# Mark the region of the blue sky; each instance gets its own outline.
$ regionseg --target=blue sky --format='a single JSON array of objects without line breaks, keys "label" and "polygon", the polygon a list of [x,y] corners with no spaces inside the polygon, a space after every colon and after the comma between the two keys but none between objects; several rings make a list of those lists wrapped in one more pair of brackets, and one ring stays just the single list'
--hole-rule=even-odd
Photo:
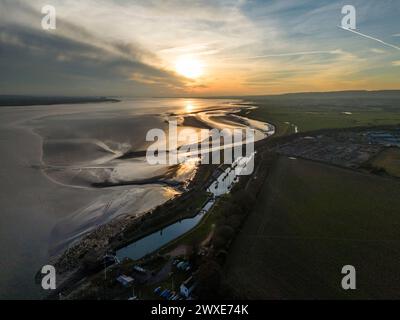
[{"label": "blue sky", "polygon": [[[65,0],[31,1],[0,0],[0,92],[10,94],[93,95],[121,95],[126,96],[268,94],[289,92],[367,89],[400,89],[400,51],[394,47],[400,47],[400,2],[396,0],[368,1],[314,1],[308,0],[254,1],[250,0],[192,1]],[[357,31],[396,46],[391,47],[379,42],[339,28],[342,19],[341,8],[348,3],[356,8]],[[41,28],[41,7],[46,4],[54,5],[57,12],[57,30],[46,31]],[[177,65],[184,60],[186,68],[201,67],[201,73],[192,79],[189,72],[181,72]]]}]

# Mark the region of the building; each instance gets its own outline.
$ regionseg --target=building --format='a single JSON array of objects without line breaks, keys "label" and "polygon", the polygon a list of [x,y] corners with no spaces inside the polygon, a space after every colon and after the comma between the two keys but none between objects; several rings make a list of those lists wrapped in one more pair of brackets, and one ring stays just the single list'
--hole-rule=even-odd
[{"label": "building", "polygon": [[375,144],[379,144],[387,146],[399,146],[400,148],[400,138],[390,132],[369,132],[368,134],[369,142]]},{"label": "building", "polygon": [[196,287],[197,285],[194,280],[193,277],[191,277],[181,284],[180,289],[180,293],[183,297],[188,298],[190,297],[193,291]]},{"label": "building", "polygon": [[190,263],[186,261],[182,261],[180,262],[176,265],[177,269],[184,271],[189,271],[191,267]]},{"label": "building", "polygon": [[135,266],[134,265],[133,270],[139,273],[145,274],[146,272],[147,271],[143,268],[139,266]]},{"label": "building", "polygon": [[209,200],[206,204],[201,210],[200,212],[201,214],[205,214],[209,212],[209,211],[213,206],[215,202],[215,200]]},{"label": "building", "polygon": [[119,276],[116,280],[124,286],[124,287],[128,287],[133,284],[134,280],[134,279],[130,277],[125,275],[120,275],[122,276]]}]

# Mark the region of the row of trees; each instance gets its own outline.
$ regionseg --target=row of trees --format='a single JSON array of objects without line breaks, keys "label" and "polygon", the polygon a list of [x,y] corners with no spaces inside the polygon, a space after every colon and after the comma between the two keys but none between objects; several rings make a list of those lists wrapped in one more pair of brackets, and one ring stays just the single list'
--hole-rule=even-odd
[{"label": "row of trees", "polygon": [[218,201],[214,210],[218,210],[218,218],[214,235],[212,241],[212,252],[202,261],[196,274],[196,278],[199,284],[196,291],[200,299],[235,298],[234,293],[229,284],[225,280],[222,270],[231,246],[236,236],[239,232],[247,217],[253,210],[258,195],[266,178],[274,156],[264,152],[257,155],[256,162],[257,166],[255,172],[252,176],[241,177],[239,183],[235,185],[230,194],[226,195]]}]

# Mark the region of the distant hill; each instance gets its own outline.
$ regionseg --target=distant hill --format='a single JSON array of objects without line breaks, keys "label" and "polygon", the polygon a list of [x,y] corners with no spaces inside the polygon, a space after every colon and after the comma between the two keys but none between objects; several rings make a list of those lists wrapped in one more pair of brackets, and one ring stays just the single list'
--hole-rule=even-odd
[{"label": "distant hill", "polygon": [[86,103],[101,102],[117,102],[120,100],[104,97],[56,97],[34,96],[7,95],[0,95],[0,107],[9,106],[19,106],[42,105],[46,105],[69,104]]},{"label": "distant hill", "polygon": [[393,125],[400,124],[400,90],[386,91],[349,91],[314,93],[297,93],[280,95],[244,97],[243,99],[249,103],[259,107],[251,112],[250,117],[255,119],[272,123],[276,125],[277,131],[277,135],[281,135],[316,130],[324,128],[346,128],[364,126]]},{"label": "distant hill", "polygon": [[[376,98],[400,98],[400,90],[378,90],[374,91],[362,90],[350,90],[346,91],[339,91],[317,92],[301,92],[295,93],[275,94],[253,95],[240,95],[242,96],[235,95],[213,96],[193,96],[189,98],[210,99],[236,99],[269,100],[281,100],[300,99],[298,98],[307,99],[312,99],[316,98],[321,99],[331,99],[346,98],[350,99],[359,98],[367,98],[371,97]],[[173,96],[176,98],[181,98],[178,96]]]},{"label": "distant hill", "polygon": [[400,98],[400,90],[382,90],[378,91],[356,90],[351,90],[349,91],[343,91],[321,92],[307,92],[291,93],[275,95],[265,95],[247,96],[247,98],[274,98],[278,99],[287,98],[329,98],[327,99],[336,98],[366,98],[370,97],[377,98]]},{"label": "distant hill", "polygon": [[308,107],[323,108],[342,107],[340,108],[362,109],[376,107],[394,111],[400,110],[400,90],[388,90],[384,91],[348,91],[326,92],[293,93],[280,95],[250,96],[243,98],[245,99],[260,104],[265,105],[287,107]]}]

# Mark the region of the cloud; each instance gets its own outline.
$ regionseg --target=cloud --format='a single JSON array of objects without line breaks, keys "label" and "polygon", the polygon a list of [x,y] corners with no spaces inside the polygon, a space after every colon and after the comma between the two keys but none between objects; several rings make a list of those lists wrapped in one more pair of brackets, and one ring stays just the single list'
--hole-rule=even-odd
[{"label": "cloud", "polygon": [[[376,42],[362,40],[337,28],[342,16],[340,3],[326,0],[268,1],[254,0],[250,1],[236,0],[135,0],[47,0],[58,9],[57,31],[49,33],[40,29],[42,0],[21,1],[15,0],[0,0],[0,65],[2,72],[0,76],[0,88],[1,92],[22,91],[41,93],[116,95],[176,95],[191,93],[198,95],[260,94],[273,90],[279,92],[321,89],[327,90],[334,89],[360,88],[370,82],[386,78],[392,88],[400,85],[389,66],[396,60],[398,51],[382,47],[375,48]],[[370,0],[353,0],[357,10],[357,23],[363,26],[363,32],[376,35],[380,39],[385,39],[385,35],[392,35],[397,20],[398,12],[391,3],[379,4]],[[199,60],[204,66],[204,76],[194,81],[183,78],[174,71],[177,59],[187,54]]]},{"label": "cloud", "polygon": [[400,50],[400,47],[397,46],[386,42],[382,40],[375,37],[370,36],[363,33],[359,32],[358,31],[343,27],[339,26],[339,28],[353,33],[368,39],[373,40],[380,43],[384,45],[392,48],[398,50]]},{"label": "cloud", "polygon": [[381,54],[385,53],[386,51],[382,49],[375,48],[371,48],[370,50],[372,53]]},{"label": "cloud", "polygon": [[[90,87],[89,93],[99,95],[110,95],[127,93],[127,87],[130,93],[140,94],[144,91],[151,91],[179,90],[185,87],[183,80],[172,72],[157,66],[144,62],[144,60],[156,60],[156,56],[137,45],[115,40],[106,40],[99,38],[82,28],[59,18],[58,27],[63,32],[51,32],[29,26],[23,23],[4,23],[4,19],[0,25],[1,68],[0,83],[3,87],[3,91],[14,93],[35,93],[39,90],[41,94],[62,94],[74,91],[69,88],[79,88],[77,94],[87,95],[86,88]],[[31,18],[35,12],[31,6],[16,2],[13,6],[14,10],[21,16]],[[144,90],[143,84],[152,87]],[[114,82],[114,85],[107,87],[110,82]],[[143,81],[143,79],[152,79],[152,81]],[[22,92],[15,92],[19,87]],[[127,80],[132,82],[129,87]],[[101,90],[96,90],[94,84]],[[24,14],[18,13],[19,9]]]},{"label": "cloud", "polygon": [[252,57],[252,58],[257,59],[272,57],[284,57],[297,56],[314,55],[333,54],[333,55],[337,54],[341,54],[339,50],[332,50],[328,51],[311,51],[291,52],[283,53],[269,54],[261,56]]}]

